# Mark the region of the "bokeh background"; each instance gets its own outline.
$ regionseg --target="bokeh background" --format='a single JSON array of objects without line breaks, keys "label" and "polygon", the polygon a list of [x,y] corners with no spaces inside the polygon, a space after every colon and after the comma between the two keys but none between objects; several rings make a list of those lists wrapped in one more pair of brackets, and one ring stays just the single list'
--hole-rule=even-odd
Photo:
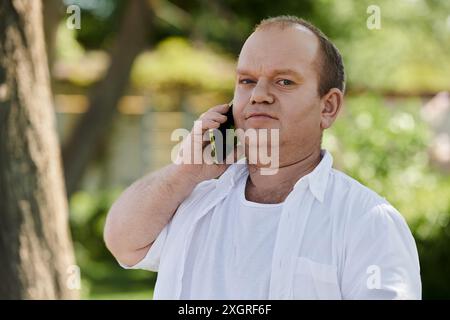
[{"label": "bokeh background", "polygon": [[[266,17],[284,14],[296,15],[312,22],[331,38],[343,55],[347,76],[346,104],[334,126],[324,134],[324,146],[334,155],[335,166],[388,199],[405,217],[415,237],[420,257],[424,298],[450,298],[450,2],[435,0],[301,0],[271,1],[249,0],[96,0],[46,0],[44,4],[44,28],[58,134],[63,156],[70,215],[70,226],[77,263],[81,271],[81,298],[86,299],[150,299],[157,274],[145,271],[123,270],[105,248],[102,237],[105,218],[110,206],[124,188],[140,177],[169,163],[172,148],[177,142],[169,139],[173,130],[182,127],[190,129],[198,115],[214,105],[228,102],[233,96],[235,63],[241,46],[257,22]],[[81,29],[70,29],[66,23],[71,15],[65,11],[70,4],[81,7]],[[382,24],[379,29],[368,28],[367,22],[372,13],[367,11],[370,5],[378,5]]]}]

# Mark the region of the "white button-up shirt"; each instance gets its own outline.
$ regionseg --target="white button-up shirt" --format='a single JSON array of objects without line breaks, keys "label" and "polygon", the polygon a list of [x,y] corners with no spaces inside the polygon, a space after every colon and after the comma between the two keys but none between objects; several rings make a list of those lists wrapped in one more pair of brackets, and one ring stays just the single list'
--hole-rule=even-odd
[{"label": "white button-up shirt", "polygon": [[[331,154],[322,149],[322,160],[314,170],[298,180],[284,202],[276,234],[270,271],[269,299],[421,299],[420,269],[416,245],[408,226],[399,212],[382,197],[350,177],[332,167],[333,160]],[[153,299],[180,299],[188,252],[201,218],[211,214],[227,197],[239,178],[248,173],[245,158],[229,167],[220,177],[199,183],[179,207],[173,218],[163,229],[144,258],[134,266],[121,265],[125,268],[159,271]],[[209,224],[210,232],[214,233],[221,226]]]}]

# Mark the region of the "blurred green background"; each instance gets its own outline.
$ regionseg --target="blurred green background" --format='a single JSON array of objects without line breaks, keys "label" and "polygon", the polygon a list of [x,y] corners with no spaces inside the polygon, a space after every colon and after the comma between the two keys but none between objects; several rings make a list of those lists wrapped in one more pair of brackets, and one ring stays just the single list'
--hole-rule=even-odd
[{"label": "blurred green background", "polygon": [[[175,1],[157,0],[143,1],[148,9],[145,23],[134,23],[142,12],[130,8],[135,1],[112,0],[92,1],[48,1],[46,10],[60,13],[46,18],[46,30],[50,37],[49,60],[61,145],[78,142],[75,127],[87,117],[88,111],[101,101],[112,106],[105,113],[111,123],[101,136],[84,171],[74,179],[70,193],[70,222],[77,260],[82,276],[82,298],[87,299],[151,299],[156,273],[121,269],[105,247],[102,238],[105,217],[112,203],[125,187],[141,176],[170,162],[170,150],[178,142],[169,140],[172,130],[180,127],[191,128],[193,119],[213,105],[228,102],[233,94],[235,62],[241,46],[257,22],[264,18],[281,14],[297,15],[312,22],[334,41],[343,54],[347,75],[347,89],[345,106],[334,126],[324,134],[324,145],[334,156],[335,166],[387,198],[405,217],[414,234],[420,254],[424,298],[450,298],[450,97],[450,1],[441,0],[379,0],[375,1],[339,0],[297,0],[277,2],[252,0]],[[81,29],[67,28],[65,7],[76,3],[81,9]],[[373,30],[367,27],[369,4],[380,7],[381,27]],[[111,97],[116,89],[121,93],[115,99]],[[126,77],[124,83],[116,83],[119,77]],[[133,49],[136,55],[126,57]]]}]

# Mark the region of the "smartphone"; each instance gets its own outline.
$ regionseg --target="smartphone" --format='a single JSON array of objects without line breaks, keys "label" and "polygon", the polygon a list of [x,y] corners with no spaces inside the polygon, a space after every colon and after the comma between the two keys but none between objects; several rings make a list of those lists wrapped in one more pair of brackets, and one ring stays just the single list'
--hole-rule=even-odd
[{"label": "smartphone", "polygon": [[[209,129],[210,140],[212,147],[212,155],[215,163],[224,163],[227,155],[232,152],[237,144],[237,137],[235,137],[234,131],[235,127],[233,115],[233,105],[230,101],[230,106],[226,114],[227,120],[223,123],[216,129]],[[226,129],[232,129],[232,131],[228,130]]]}]

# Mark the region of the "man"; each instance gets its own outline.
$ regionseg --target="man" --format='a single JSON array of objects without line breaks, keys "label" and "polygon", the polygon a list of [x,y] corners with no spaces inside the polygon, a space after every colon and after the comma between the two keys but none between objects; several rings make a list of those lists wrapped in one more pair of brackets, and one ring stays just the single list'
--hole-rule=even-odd
[{"label": "man", "polygon": [[[154,299],[421,299],[421,287],[419,263],[414,240],[403,217],[383,198],[346,175],[332,168],[332,156],[320,146],[323,131],[332,125],[343,103],[344,70],[341,56],[335,46],[316,28],[302,19],[290,16],[282,16],[261,21],[244,44],[238,60],[233,112],[236,127],[242,129],[279,129],[279,168],[274,175],[261,174],[264,165],[241,160],[234,164],[172,164],[137,181],[126,190],[110,209],[105,228],[105,241],[109,249],[123,267],[159,271],[154,294]],[[219,105],[210,109],[200,117],[203,131],[217,127],[226,120],[227,105]]]}]

